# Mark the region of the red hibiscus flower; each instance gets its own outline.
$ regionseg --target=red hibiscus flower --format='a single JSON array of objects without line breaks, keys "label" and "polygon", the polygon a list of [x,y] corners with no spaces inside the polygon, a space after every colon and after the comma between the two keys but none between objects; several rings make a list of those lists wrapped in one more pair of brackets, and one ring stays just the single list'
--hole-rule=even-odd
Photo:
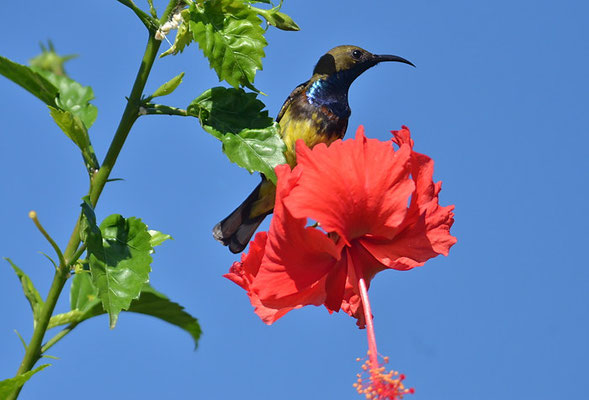
[{"label": "red hibiscus flower", "polygon": [[333,142],[329,147],[321,143],[311,150],[301,141],[297,142],[297,165],[292,171],[288,165],[276,166],[277,184],[276,203],[269,231],[258,233],[250,244],[249,254],[243,254],[240,262],[235,262],[226,276],[246,290],[257,315],[267,324],[271,324],[291,310],[307,305],[324,305],[331,312],[342,310],[356,318],[360,327],[366,326],[369,346],[368,359],[362,368],[369,376],[359,375],[355,388],[368,399],[402,399],[405,394],[415,393],[413,388],[404,388],[404,375],[394,371],[387,372],[378,357],[368,291],[371,278],[384,269],[408,270],[423,265],[427,260],[440,254],[446,255],[456,240],[449,232],[453,219],[453,206],[441,207],[437,202],[442,183],[433,183],[433,161],[427,156],[413,151],[413,144],[408,127],[394,132],[392,141],[399,146],[396,152],[391,143],[366,138],[361,126],[354,140]]},{"label": "red hibiscus flower", "polygon": [[[446,255],[456,240],[449,232],[453,219],[453,206],[441,207],[437,202],[442,183],[432,183],[433,159],[413,151],[413,144],[408,128],[393,132],[393,141],[400,147],[395,151],[391,143],[366,138],[361,126],[354,139],[334,142],[328,147],[322,144],[310,149],[301,142],[297,143],[297,166],[292,170],[286,165],[277,166],[276,171],[278,180],[275,211],[268,233],[258,233],[250,245],[250,253],[242,256],[241,262],[235,262],[227,276],[247,291],[256,313],[269,325],[292,309],[308,305],[324,305],[331,311],[343,310],[357,319],[360,327],[366,322],[357,281],[363,277],[368,287],[375,274],[385,269],[409,270],[440,254]],[[309,227],[309,219],[318,223]]]}]

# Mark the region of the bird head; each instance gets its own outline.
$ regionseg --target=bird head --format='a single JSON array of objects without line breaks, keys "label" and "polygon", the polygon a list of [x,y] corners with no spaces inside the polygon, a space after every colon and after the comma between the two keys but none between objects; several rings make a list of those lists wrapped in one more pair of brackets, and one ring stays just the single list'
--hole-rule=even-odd
[{"label": "bird head", "polygon": [[373,54],[357,46],[345,45],[333,48],[320,58],[313,72],[313,76],[316,78],[331,76],[337,74],[343,76],[350,85],[357,77],[368,69],[381,62],[392,61],[405,63],[414,66],[411,62],[401,57],[392,55],[379,55]]}]

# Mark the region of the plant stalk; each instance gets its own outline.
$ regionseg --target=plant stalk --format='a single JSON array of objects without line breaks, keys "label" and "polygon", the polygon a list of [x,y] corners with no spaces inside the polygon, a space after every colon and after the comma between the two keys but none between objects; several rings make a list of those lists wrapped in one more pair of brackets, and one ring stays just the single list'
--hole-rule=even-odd
[{"label": "plant stalk", "polygon": [[[38,321],[34,329],[34,331],[16,375],[20,375],[31,370],[42,354],[41,349],[42,342],[50,319],[58,299],[68,276],[68,269],[61,266],[56,271],[46,300],[41,310]],[[8,396],[7,400],[13,400],[17,398],[23,386],[21,386]]]},{"label": "plant stalk", "polygon": [[101,167],[94,177],[91,185],[90,198],[92,205],[96,206],[98,200],[114,166],[132,126],[138,117],[141,97],[150,72],[161,43],[160,41],[155,40],[154,35],[150,33],[144,56],[122,117],[110,146]]},{"label": "plant stalk", "polygon": [[157,19],[149,15],[139,8],[135,4],[132,0],[116,0],[120,3],[130,8],[142,22],[147,29],[151,32],[155,32],[158,27],[158,23]]},{"label": "plant stalk", "polygon": [[65,265],[65,260],[63,255],[59,247],[52,238],[47,232],[42,225],[39,220],[36,211],[29,211],[29,218],[31,218],[38,229],[50,244],[53,248],[57,255],[60,263],[59,262],[60,267]]},{"label": "plant stalk", "polygon": [[78,322],[76,322],[68,325],[67,327],[63,329],[46,343],[42,346],[41,351],[42,354],[49,350],[50,348],[70,332],[81,322],[84,322],[82,321]]},{"label": "plant stalk", "polygon": [[[124,112],[102,166],[93,178],[90,190],[91,203],[95,206],[114,166],[118,156],[133,125],[138,116],[140,102],[143,91],[161,43],[154,38],[154,29],[148,27],[149,37],[143,58]],[[79,217],[62,257],[68,262],[57,269],[46,299],[22,361],[17,372],[17,376],[31,370],[42,355],[42,350],[47,350],[76,326],[70,326],[53,338],[42,348],[42,343],[51,317],[59,297],[68,278],[70,267],[82,253],[78,249],[80,242],[79,230],[81,225]],[[177,0],[171,0],[161,20],[166,21],[170,13],[177,4]],[[17,398],[23,386],[21,386],[8,396],[7,400],[13,400]],[[123,0],[125,6],[131,3]]]}]

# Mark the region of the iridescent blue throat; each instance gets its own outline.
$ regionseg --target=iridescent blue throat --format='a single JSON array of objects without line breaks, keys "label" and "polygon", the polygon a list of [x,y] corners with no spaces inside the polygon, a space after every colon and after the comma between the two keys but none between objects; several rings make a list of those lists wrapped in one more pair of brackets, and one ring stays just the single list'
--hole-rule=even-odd
[{"label": "iridescent blue throat", "polygon": [[351,111],[348,102],[348,90],[353,80],[350,75],[350,71],[345,71],[336,73],[325,78],[322,78],[312,83],[306,93],[309,103],[318,106],[325,106],[338,117],[343,118],[349,118]]}]

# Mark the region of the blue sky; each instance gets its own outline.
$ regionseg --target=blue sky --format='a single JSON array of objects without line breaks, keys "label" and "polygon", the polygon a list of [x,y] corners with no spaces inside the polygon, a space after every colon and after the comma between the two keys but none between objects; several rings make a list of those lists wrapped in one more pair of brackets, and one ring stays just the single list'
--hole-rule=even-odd
[{"label": "blue sky", "polygon": [[[356,44],[373,52],[397,54],[417,64],[416,70],[401,64],[382,64],[359,77],[350,91],[351,116],[348,134],[364,123],[368,136],[385,139],[403,124],[410,126],[417,150],[436,160],[435,179],[443,181],[441,204],[456,204],[456,222],[451,232],[459,239],[448,257],[439,257],[410,272],[384,271],[374,280],[370,291],[380,352],[391,357],[390,366],[407,374],[406,383],[417,388],[411,399],[459,400],[585,398],[589,351],[589,267],[584,246],[588,244],[586,204],[589,169],[589,103],[588,3],[580,1],[413,2],[286,1],[284,8],[303,29],[297,33],[269,30],[264,68],[255,79],[273,116],[293,87],[309,78],[316,60],[327,50],[339,44]],[[259,179],[230,163],[220,151],[220,144],[201,129],[195,119],[151,115],[136,122],[112,175],[125,180],[108,184],[97,208],[99,220],[113,213],[140,217],[151,227],[173,235],[175,239],[156,250],[150,282],[198,318],[205,332],[196,353],[186,332],[144,315],[122,314],[115,330],[109,330],[106,316],[87,321],[49,352],[60,358],[26,385],[21,398],[102,399],[167,398],[240,399],[350,399],[359,398],[351,387],[366,349],[365,331],[358,330],[353,319],[342,313],[330,316],[322,307],[295,310],[269,328],[258,319],[241,289],[221,276],[237,258],[212,239],[211,228],[246,196]],[[27,272],[45,295],[52,275],[50,266],[38,251],[51,252],[26,215],[34,208],[47,229],[63,245],[68,239],[88,184],[80,157],[73,144],[57,129],[41,102],[3,77],[0,81],[0,222],[0,256],[9,257]],[[51,39],[60,53],[81,55],[67,65],[69,75],[94,89],[99,115],[90,135],[100,160],[104,156],[123,109],[145,45],[145,30],[129,10],[114,1],[92,2],[61,1],[30,3],[3,2],[0,9],[4,17],[0,54],[23,64],[39,52],[38,42]],[[13,376],[23,355],[15,329],[28,339],[32,331],[31,312],[7,263],[0,270],[0,378]],[[146,92],[185,70],[184,84],[165,102],[182,107],[218,81],[194,44],[181,56],[156,61]],[[66,295],[57,310],[68,310]]]}]

